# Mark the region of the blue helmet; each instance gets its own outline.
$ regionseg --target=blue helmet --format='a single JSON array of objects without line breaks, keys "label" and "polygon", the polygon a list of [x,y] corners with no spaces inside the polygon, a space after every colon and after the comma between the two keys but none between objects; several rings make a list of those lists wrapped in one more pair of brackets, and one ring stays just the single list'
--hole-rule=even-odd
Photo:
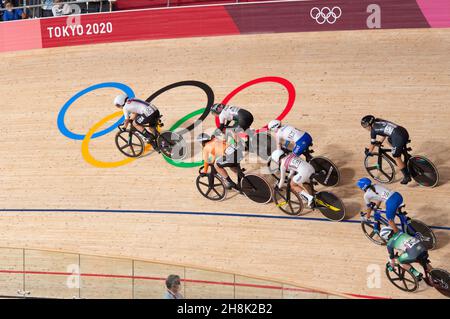
[{"label": "blue helmet", "polygon": [[370,179],[366,177],[359,179],[357,183],[356,184],[361,190],[366,191],[368,187],[372,185],[372,183]]}]

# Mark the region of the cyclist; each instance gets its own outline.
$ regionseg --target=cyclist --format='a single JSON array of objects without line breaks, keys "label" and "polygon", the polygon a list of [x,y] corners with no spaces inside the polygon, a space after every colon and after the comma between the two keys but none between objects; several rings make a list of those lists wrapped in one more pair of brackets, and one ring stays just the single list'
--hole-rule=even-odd
[{"label": "cyclist", "polygon": [[[312,138],[310,134],[304,131],[299,130],[292,126],[288,125],[282,125],[281,121],[277,120],[273,120],[269,122],[268,127],[269,130],[275,133],[276,139],[277,150],[281,150],[282,146],[287,149],[292,142],[295,145],[292,152],[297,156],[302,155],[307,148],[312,145]],[[284,144],[280,142],[284,140]]]},{"label": "cyclist", "polygon": [[400,183],[406,185],[411,181],[411,176],[401,156],[404,151],[409,140],[409,135],[406,129],[403,127],[386,120],[376,118],[372,115],[366,115],[361,120],[362,127],[370,131],[371,141],[371,145],[365,149],[365,154],[371,156],[377,142],[377,136],[382,136],[382,138],[379,142],[383,143],[387,137],[388,142],[392,147],[392,154],[404,177]]},{"label": "cyclist", "polygon": [[275,150],[271,155],[272,160],[279,165],[280,169],[280,178],[279,182],[276,187],[282,189],[284,185],[286,173],[289,170],[289,174],[288,178],[291,178],[290,187],[295,191],[300,194],[303,198],[307,199],[308,205],[310,207],[312,207],[314,198],[308,191],[303,184],[310,181],[311,175],[315,173],[314,167],[310,164],[296,155],[292,153],[286,156],[283,150]]},{"label": "cyclist", "polygon": [[233,138],[240,146],[240,138],[238,133],[247,131],[250,127],[254,120],[253,115],[248,111],[244,109],[235,106],[227,105],[220,103],[215,103],[211,108],[211,113],[219,117],[220,126],[218,130],[225,133],[225,128],[229,126],[232,121],[234,121],[232,128]]},{"label": "cyclist", "polygon": [[234,144],[230,144],[223,140],[216,138],[215,136],[211,137],[207,133],[202,133],[196,138],[197,142],[201,143],[203,147],[203,153],[204,167],[203,174],[208,172],[209,165],[213,164],[219,174],[226,179],[228,189],[236,188],[237,186],[231,179],[225,169],[226,167],[230,167],[235,173],[237,170],[237,166],[244,156],[239,151]]},{"label": "cyclist", "polygon": [[[133,121],[133,125],[146,139],[147,143],[151,144],[155,150],[158,150],[157,144],[153,137],[157,135],[157,131],[156,127],[161,116],[159,110],[153,105],[141,100],[133,98],[130,98],[126,95],[118,95],[114,100],[114,105],[117,107],[122,109],[124,114],[125,120],[123,126],[124,130],[127,128],[129,123]],[[149,127],[153,134],[153,136],[142,126],[149,123]]]},{"label": "cyclist", "polygon": [[226,126],[228,126],[233,120],[234,122],[233,128],[236,130],[240,130],[245,131],[250,128],[251,124],[252,124],[254,119],[252,114],[248,111],[244,109],[235,106],[220,104],[222,103],[215,103],[211,108],[211,112],[215,115],[219,117],[220,126],[219,129],[223,132]]},{"label": "cyclist", "polygon": [[395,232],[391,227],[387,226],[382,228],[380,235],[387,243],[387,249],[389,254],[390,264],[389,270],[392,271],[395,266],[395,250],[399,251],[398,262],[400,263],[401,267],[407,270],[411,269],[412,272],[416,277],[421,278],[422,274],[411,266],[410,263],[418,262],[425,270],[429,270],[428,267],[430,262],[428,258],[429,257],[427,249],[421,241],[417,238],[409,235],[400,231]]},{"label": "cyclist", "polygon": [[[367,208],[365,212],[361,212],[361,218],[363,221],[367,221],[370,219],[372,211],[376,208],[379,208],[382,202],[385,202],[386,210],[386,216],[390,225],[396,234],[399,231],[395,223],[395,219],[396,213],[398,209],[403,203],[403,198],[400,193],[392,191],[381,185],[377,184],[373,184],[369,178],[364,177],[358,180],[357,185],[359,188],[365,192],[364,198]],[[377,223],[375,223],[374,228],[376,232],[380,231],[379,227]]]}]

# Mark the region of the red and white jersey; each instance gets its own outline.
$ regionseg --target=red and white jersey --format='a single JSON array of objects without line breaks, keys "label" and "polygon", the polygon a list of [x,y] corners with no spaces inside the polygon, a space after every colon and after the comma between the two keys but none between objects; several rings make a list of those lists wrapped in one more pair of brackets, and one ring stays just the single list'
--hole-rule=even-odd
[{"label": "red and white jersey", "polygon": [[315,170],[313,166],[304,160],[294,154],[291,154],[281,160],[280,167],[280,179],[278,185],[279,189],[283,187],[286,176],[286,172],[289,172],[289,178],[293,177],[295,174],[294,181],[300,183],[309,182],[311,175],[315,173]]},{"label": "red and white jersey", "polygon": [[147,117],[154,113],[157,109],[155,106],[144,101],[136,99],[128,99],[124,107],[123,106],[123,111],[125,118],[125,119],[129,119],[130,115],[134,113],[141,115],[147,116]]}]

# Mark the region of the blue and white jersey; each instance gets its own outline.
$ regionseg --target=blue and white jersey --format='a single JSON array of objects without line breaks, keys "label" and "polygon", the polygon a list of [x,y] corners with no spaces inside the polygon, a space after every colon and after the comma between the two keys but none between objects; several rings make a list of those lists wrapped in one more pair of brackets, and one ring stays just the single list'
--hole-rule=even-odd
[{"label": "blue and white jersey", "polygon": [[391,195],[395,193],[395,192],[390,190],[383,186],[376,184],[373,185],[375,192],[371,189],[369,189],[365,192],[364,197],[366,204],[368,204],[371,202],[379,202],[377,201],[385,202],[388,200]]},{"label": "blue and white jersey", "polygon": [[276,141],[277,145],[280,145],[282,140],[286,142],[290,142],[294,143],[298,141],[305,133],[304,131],[299,130],[292,126],[288,125],[282,125],[278,130],[276,134]]}]

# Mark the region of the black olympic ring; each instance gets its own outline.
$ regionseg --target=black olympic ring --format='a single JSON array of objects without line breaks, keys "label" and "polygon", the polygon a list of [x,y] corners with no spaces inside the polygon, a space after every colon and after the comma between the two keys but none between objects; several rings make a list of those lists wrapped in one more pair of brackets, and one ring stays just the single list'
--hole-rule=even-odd
[{"label": "black olympic ring", "polygon": [[187,81],[182,81],[171,84],[164,87],[160,89],[148,97],[146,100],[147,103],[151,103],[154,99],[163,93],[175,88],[183,86],[192,86],[197,87],[204,91],[207,97],[207,103],[206,107],[204,111],[198,119],[192,124],[186,128],[177,133],[182,135],[192,130],[202,122],[209,114],[212,106],[214,102],[214,93],[210,86],[200,81],[189,80]]}]

